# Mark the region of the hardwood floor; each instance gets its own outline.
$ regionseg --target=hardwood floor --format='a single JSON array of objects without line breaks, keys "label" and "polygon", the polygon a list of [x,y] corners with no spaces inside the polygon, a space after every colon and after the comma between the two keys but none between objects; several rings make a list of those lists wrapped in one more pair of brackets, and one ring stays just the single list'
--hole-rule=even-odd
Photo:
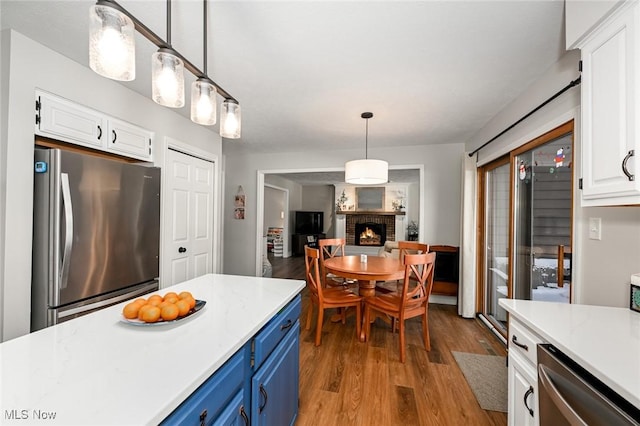
[{"label": "hardwood floor", "polygon": [[[456,351],[505,356],[507,352],[501,342],[476,319],[465,319],[457,315],[455,306],[431,304],[429,311],[429,324],[431,336],[431,352],[425,352],[419,317],[408,321],[406,330],[407,358],[405,365],[399,362],[398,333],[391,333],[388,325],[379,320],[371,328],[372,334],[369,342],[361,344],[356,337],[354,315],[348,317],[346,324],[329,322],[330,315],[326,315],[322,333],[322,345],[314,347],[315,312],[312,318],[311,331],[304,330],[309,301],[306,289],[303,294],[301,325],[300,370],[300,392],[299,413],[296,425],[381,425],[507,425],[506,413],[481,410],[451,352]],[[304,279],[304,257],[280,258],[270,257],[274,277]]]}]

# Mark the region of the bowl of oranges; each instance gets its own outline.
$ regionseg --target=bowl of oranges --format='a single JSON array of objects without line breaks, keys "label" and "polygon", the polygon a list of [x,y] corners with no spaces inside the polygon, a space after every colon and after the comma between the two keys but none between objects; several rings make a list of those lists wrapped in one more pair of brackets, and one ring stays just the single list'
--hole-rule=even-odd
[{"label": "bowl of oranges", "polygon": [[173,292],[168,292],[163,296],[155,294],[146,298],[140,298],[128,303],[123,307],[122,314],[122,321],[130,324],[139,325],[158,325],[170,323],[184,319],[194,314],[202,309],[206,302],[201,300],[196,300],[189,291],[183,291],[179,293]]}]

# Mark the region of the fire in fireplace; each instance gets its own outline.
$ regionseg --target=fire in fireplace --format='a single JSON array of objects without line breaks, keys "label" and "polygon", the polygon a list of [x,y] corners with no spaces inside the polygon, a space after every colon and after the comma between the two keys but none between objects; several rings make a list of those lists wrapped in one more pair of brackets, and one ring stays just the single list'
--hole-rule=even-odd
[{"label": "fire in fireplace", "polygon": [[386,240],[386,225],[384,224],[367,222],[368,223],[359,223],[355,224],[355,244],[361,246],[383,246]]}]

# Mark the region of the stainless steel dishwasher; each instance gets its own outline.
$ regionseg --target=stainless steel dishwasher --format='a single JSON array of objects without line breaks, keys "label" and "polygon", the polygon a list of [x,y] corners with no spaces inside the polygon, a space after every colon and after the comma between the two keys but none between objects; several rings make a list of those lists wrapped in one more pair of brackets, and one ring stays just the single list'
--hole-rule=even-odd
[{"label": "stainless steel dishwasher", "polygon": [[618,425],[640,425],[640,410],[627,401],[552,345],[548,344],[541,344],[537,346],[538,364],[538,390],[539,418],[541,426],[586,425],[592,426],[601,425],[613,426]]}]

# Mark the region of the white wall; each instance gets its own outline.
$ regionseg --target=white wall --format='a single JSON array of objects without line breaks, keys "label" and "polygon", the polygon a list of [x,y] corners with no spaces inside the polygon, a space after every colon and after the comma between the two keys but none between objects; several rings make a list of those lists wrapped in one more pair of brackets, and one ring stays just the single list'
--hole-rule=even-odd
[{"label": "white wall", "polygon": [[277,189],[265,186],[264,219],[264,225],[263,227],[265,235],[269,227],[277,227],[284,228],[284,211],[289,206],[285,206],[285,195],[284,191]]},{"label": "white wall", "polygon": [[[580,204],[580,191],[577,183],[581,175],[580,110],[580,91],[579,86],[568,91],[507,133],[479,152],[478,159],[480,165],[498,157],[571,119],[575,119],[574,146],[574,190],[573,267],[572,277],[574,285],[573,303],[628,307],[630,275],[640,271],[640,206],[626,207],[582,208]],[[471,151],[503,130],[579,76],[578,67],[579,51],[574,50],[569,52],[518,98],[497,115],[467,143],[467,151]],[[602,241],[588,240],[588,217],[600,217],[602,221]]]},{"label": "white wall", "polygon": [[[195,124],[170,109],[162,107],[118,83],[100,76],[89,69],[11,30],[5,30],[2,35],[2,130],[0,134],[0,218],[2,222],[0,229],[0,287],[2,295],[2,311],[0,327],[2,340],[7,340],[29,332],[31,260],[33,166],[34,136],[34,91],[39,88],[156,132],[153,147],[155,165],[163,165],[163,149],[166,136],[221,157],[222,144],[219,136],[211,130]],[[215,241],[215,250],[220,250],[219,241]],[[215,182],[221,182],[220,177],[216,176]]]},{"label": "white wall", "polygon": [[[464,144],[456,144],[404,147],[399,140],[398,146],[374,149],[370,149],[370,156],[387,160],[391,165],[408,166],[424,165],[425,175],[425,186],[423,190],[425,198],[424,215],[424,240],[429,241],[437,241],[441,244],[459,245],[459,236],[461,185],[461,168]],[[242,185],[249,200],[255,200],[257,195],[257,171],[280,170],[289,170],[294,164],[296,170],[310,170],[343,168],[345,161],[355,158],[362,154],[354,150],[323,152],[315,152],[310,156],[308,152],[267,154],[261,153],[231,153],[226,156],[226,192],[231,194],[238,185]],[[255,205],[248,201],[247,220],[226,222],[224,239],[225,255],[224,272],[230,274],[255,275],[256,220]],[[232,212],[227,201],[224,218],[232,217]],[[291,209],[295,210],[292,203]]]},{"label": "white wall", "polygon": [[565,0],[566,44],[567,48],[573,48],[582,36],[599,23],[614,10],[614,6],[619,6],[622,1],[618,0]]}]

